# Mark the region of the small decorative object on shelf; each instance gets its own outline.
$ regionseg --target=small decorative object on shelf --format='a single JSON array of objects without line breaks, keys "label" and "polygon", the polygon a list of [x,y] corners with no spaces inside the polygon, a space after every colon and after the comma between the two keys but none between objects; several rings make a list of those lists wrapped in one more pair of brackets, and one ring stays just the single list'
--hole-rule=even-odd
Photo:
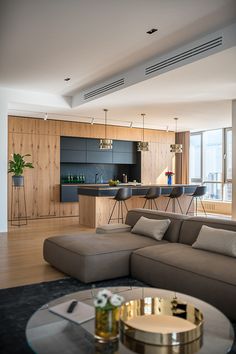
[{"label": "small decorative object on shelf", "polygon": [[170,171],[166,171],[165,174],[166,177],[167,175],[167,181],[168,185],[172,185],[172,177],[174,174],[174,172]]},{"label": "small decorative object on shelf", "polygon": [[110,290],[104,289],[99,291],[94,300],[95,310],[95,336],[98,340],[103,341],[116,340],[119,334],[119,309],[125,299],[121,295],[113,294]]}]

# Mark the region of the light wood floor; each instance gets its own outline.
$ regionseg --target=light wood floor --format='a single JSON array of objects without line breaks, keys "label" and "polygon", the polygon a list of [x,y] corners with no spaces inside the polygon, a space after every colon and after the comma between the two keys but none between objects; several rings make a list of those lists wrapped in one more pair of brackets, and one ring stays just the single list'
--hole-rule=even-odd
[{"label": "light wood floor", "polygon": [[14,226],[9,226],[9,231],[6,233],[0,233],[0,288],[5,288],[59,279],[65,277],[65,275],[53,268],[43,260],[42,252],[44,239],[50,236],[66,234],[69,235],[78,233],[78,231],[89,230],[88,228],[82,227],[79,226],[78,217],[69,217],[69,218],[34,220],[28,221],[28,225],[19,227]]}]

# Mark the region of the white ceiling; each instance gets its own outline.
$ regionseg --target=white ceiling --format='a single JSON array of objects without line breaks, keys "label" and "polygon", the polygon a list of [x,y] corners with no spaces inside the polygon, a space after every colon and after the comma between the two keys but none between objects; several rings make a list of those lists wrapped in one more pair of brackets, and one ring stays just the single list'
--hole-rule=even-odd
[{"label": "white ceiling", "polygon": [[[236,0],[228,0],[88,0],[0,0],[0,86],[12,89],[40,93],[38,94],[71,95],[76,90],[86,87],[138,64],[145,60],[173,49],[236,20]],[[24,102],[24,104],[12,102],[9,108],[17,110],[19,114],[32,116],[36,112],[50,111],[52,118],[75,120],[83,120],[80,116],[103,118],[102,108],[106,107],[110,110],[109,117],[113,124],[128,124],[132,121],[139,125],[139,114],[143,112],[147,113],[147,125],[151,127],[165,129],[166,125],[173,125],[172,118],[178,115],[180,129],[196,129],[230,125],[231,99],[236,99],[235,47],[209,57],[93,101],[75,109],[54,107],[49,104]],[[155,26],[159,30],[150,37],[145,31]],[[71,86],[67,87],[63,79],[68,76],[72,77]]]}]

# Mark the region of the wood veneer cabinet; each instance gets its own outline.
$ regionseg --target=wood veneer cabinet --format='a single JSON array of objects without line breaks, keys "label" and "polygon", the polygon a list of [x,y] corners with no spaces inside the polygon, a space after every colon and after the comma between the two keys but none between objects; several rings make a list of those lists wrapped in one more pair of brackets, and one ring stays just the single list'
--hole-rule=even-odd
[{"label": "wood veneer cabinet", "polygon": [[[32,219],[39,218],[74,216],[79,215],[79,207],[78,203],[60,203],[60,136],[69,136],[91,138],[100,138],[104,136],[104,126],[96,124],[92,125],[84,123],[50,120],[45,121],[41,119],[16,117],[9,116],[9,160],[13,152],[24,154],[28,153],[32,155],[30,159],[36,168],[24,171],[25,180],[27,211],[27,216]],[[164,174],[165,168],[174,169],[174,164],[173,155],[169,151],[169,145],[174,142],[175,136],[173,132],[169,132],[145,129],[145,140],[150,141],[150,151],[141,153],[142,176],[142,182],[146,184],[151,183],[165,183],[166,181]],[[142,139],[142,129],[111,126],[108,127],[109,138],[120,140],[137,141]],[[9,174],[9,215],[10,218],[11,202],[11,177]]]}]

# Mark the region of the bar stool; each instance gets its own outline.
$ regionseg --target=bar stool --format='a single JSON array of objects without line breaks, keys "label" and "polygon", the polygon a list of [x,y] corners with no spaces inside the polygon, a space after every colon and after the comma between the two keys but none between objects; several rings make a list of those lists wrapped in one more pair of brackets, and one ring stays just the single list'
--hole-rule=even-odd
[{"label": "bar stool", "polygon": [[157,211],[158,209],[156,201],[157,198],[160,197],[161,193],[161,188],[159,187],[150,187],[147,192],[146,195],[142,198],[145,198],[146,199],[144,203],[143,208],[145,208],[147,201],[149,205],[149,209],[153,209],[153,202]]},{"label": "bar stool", "polygon": [[[206,193],[207,186],[199,186],[195,189],[194,193],[189,195],[190,196],[192,197],[186,213],[186,216],[189,212],[189,210],[194,199],[196,199],[195,208],[196,214],[197,216],[197,205],[198,199],[199,199],[204,212],[205,216],[207,216],[207,214],[205,210],[204,206],[202,202],[202,198]],[[194,214],[194,211],[193,212]]]},{"label": "bar stool", "polygon": [[178,204],[182,214],[183,214],[182,208],[179,202],[178,198],[184,194],[184,188],[180,186],[176,187],[173,187],[171,193],[167,196],[169,199],[167,205],[165,209],[165,211],[167,211],[170,201],[172,200],[173,205],[172,207],[172,211],[175,212],[175,200],[176,200]]},{"label": "bar stool", "polygon": [[[128,209],[125,201],[132,197],[132,192],[131,188],[119,188],[114,198],[115,202],[111,214],[109,218],[108,224],[109,224],[111,220],[118,220],[118,224],[120,221],[121,220],[123,224],[124,223],[123,210],[123,205],[124,203],[127,213],[128,211]],[[116,206],[118,202],[118,218],[112,218]]]}]

